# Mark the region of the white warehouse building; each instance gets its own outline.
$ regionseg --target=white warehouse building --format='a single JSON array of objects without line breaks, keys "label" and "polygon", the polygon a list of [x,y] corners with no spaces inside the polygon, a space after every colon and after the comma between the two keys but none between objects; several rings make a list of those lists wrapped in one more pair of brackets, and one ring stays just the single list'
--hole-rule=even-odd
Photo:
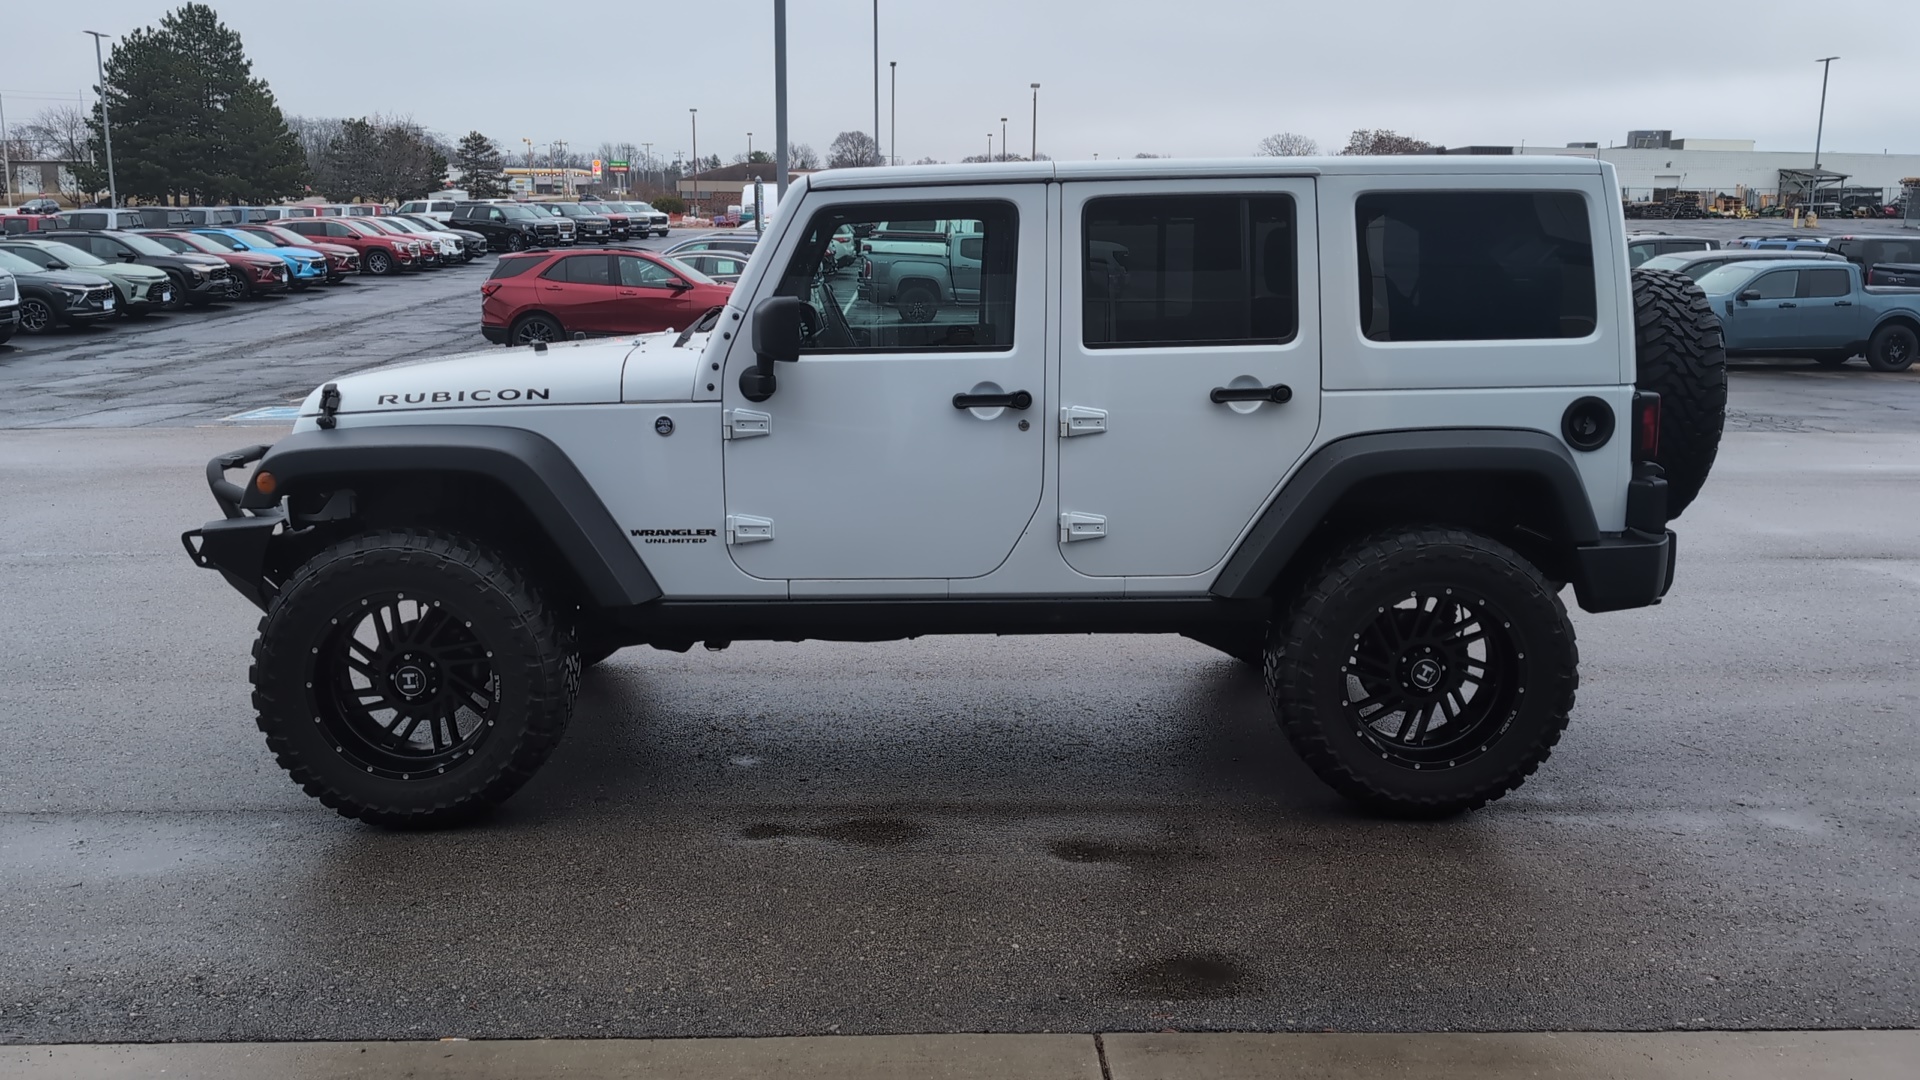
[{"label": "white warehouse building", "polygon": [[[1592,144],[1557,147],[1496,148],[1484,147],[1449,149],[1448,153],[1478,152],[1573,155],[1599,158],[1614,164],[1627,201],[1648,201],[1656,191],[1674,190],[1699,194],[1704,201],[1720,196],[1737,198],[1756,208],[1781,202],[1784,171],[1790,174],[1785,182],[1794,201],[1800,201],[1791,173],[1811,174],[1813,151],[1756,151],[1752,140],[1712,139],[1668,139],[1665,132],[1633,132],[1628,146],[1602,147]],[[1920,177],[1920,154],[1852,153],[1823,150],[1820,156],[1820,198],[1835,189],[1880,191],[1882,201],[1892,203],[1902,195],[1903,181]]]}]

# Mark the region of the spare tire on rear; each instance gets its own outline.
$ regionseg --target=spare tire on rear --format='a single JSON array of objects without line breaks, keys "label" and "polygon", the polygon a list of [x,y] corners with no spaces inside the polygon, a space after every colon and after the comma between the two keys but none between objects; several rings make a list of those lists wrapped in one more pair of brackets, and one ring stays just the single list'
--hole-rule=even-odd
[{"label": "spare tire on rear", "polygon": [[1655,460],[1663,467],[1668,485],[1668,515],[1677,518],[1699,493],[1713,465],[1725,423],[1728,390],[1722,326],[1699,286],[1685,275],[1670,271],[1641,268],[1632,273],[1638,387],[1661,395],[1661,424],[1659,450]]}]

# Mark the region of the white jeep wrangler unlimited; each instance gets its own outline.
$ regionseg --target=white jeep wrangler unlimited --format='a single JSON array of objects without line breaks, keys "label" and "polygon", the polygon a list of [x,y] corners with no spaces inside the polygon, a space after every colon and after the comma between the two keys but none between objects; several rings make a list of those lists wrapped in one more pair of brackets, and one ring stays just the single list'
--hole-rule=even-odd
[{"label": "white jeep wrangler unlimited", "polygon": [[[392,825],[462,820],[507,798],[550,754],[568,721],[582,665],[634,644],[674,650],[746,640],[890,640],[929,634],[1181,633],[1262,668],[1276,717],[1307,763],[1338,791],[1382,812],[1429,816],[1481,806],[1520,785],[1556,744],[1574,701],[1578,661],[1562,590],[1594,612],[1655,604],[1672,583],[1676,541],[1667,526],[1706,480],[1724,421],[1726,382],[1718,321],[1686,278],[1629,270],[1617,182],[1609,164],[1580,159],[1407,157],[1005,164],[822,172],[796,185],[725,308],[687,314],[686,332],[480,353],[345,376],[309,396],[290,438],[215,458],[207,474],[225,517],[183,535],[188,552],[264,610],[251,673],[259,724],[279,761],[308,792],[344,815]],[[860,299],[857,268],[823,258],[836,236],[902,220],[964,222],[981,243],[929,317]],[[242,485],[222,474],[258,462]]]}]

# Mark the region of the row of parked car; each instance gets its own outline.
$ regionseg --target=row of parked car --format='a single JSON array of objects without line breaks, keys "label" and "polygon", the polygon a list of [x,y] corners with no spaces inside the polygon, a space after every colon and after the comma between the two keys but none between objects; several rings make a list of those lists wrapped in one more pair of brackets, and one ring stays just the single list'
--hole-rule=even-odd
[{"label": "row of parked car", "polygon": [[1911,367],[1920,353],[1920,235],[1745,236],[1726,243],[1714,238],[1639,232],[1628,237],[1630,261],[1635,266],[1681,273],[1699,284],[1722,323],[1728,356],[1811,357],[1824,366],[1838,367],[1861,355],[1873,370],[1898,373]]},{"label": "row of parked car", "polygon": [[[150,226],[142,213],[185,214],[177,208],[148,208],[144,211],[86,210],[35,216],[34,227],[0,230],[0,343],[19,333],[40,334],[62,327],[270,295],[340,282],[356,274],[388,275],[469,263],[491,250],[483,235],[413,215],[314,215],[211,225],[173,222]],[[27,215],[4,215],[0,221],[11,225]],[[225,214],[260,208],[216,208]]]},{"label": "row of parked car", "polygon": [[725,303],[757,245],[760,235],[751,227],[693,236],[661,252],[606,245],[531,248],[503,253],[482,290],[481,334],[496,344],[526,345],[581,336],[623,335],[688,328],[706,312]]}]

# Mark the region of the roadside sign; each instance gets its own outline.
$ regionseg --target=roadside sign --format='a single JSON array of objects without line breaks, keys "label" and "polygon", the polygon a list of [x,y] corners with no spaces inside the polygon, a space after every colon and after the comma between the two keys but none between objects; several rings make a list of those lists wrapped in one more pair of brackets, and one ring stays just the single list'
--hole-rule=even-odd
[{"label": "roadside sign", "polygon": [[626,171],[630,163],[626,160],[615,159],[607,162],[607,167],[614,171]]},{"label": "roadside sign", "polygon": [[591,170],[593,176],[598,177],[602,175],[603,167],[603,163],[601,159],[593,159]]}]

